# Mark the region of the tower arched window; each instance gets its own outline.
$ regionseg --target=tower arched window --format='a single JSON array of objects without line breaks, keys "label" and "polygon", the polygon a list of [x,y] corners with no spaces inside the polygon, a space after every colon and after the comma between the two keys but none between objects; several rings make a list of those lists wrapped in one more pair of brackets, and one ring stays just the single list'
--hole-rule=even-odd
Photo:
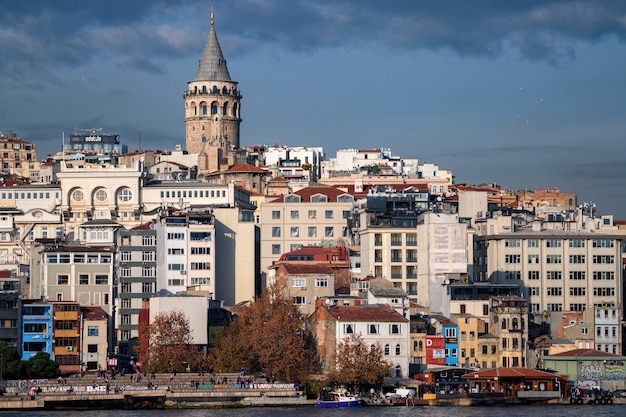
[{"label": "tower arched window", "polygon": [[206,142],[206,136],[203,135],[202,138],[202,142]]},{"label": "tower arched window", "polygon": [[214,85],[212,88],[212,93],[218,93],[219,89],[218,91],[218,87]]},{"label": "tower arched window", "polygon": [[216,103],[213,103],[211,106],[211,114],[217,114],[218,112],[218,107]]},{"label": "tower arched window", "polygon": [[227,115],[227,103],[224,103],[223,107],[222,112],[223,115]]},{"label": "tower arched window", "polygon": [[237,117],[238,106],[237,103],[234,103],[232,110],[232,115],[233,117]]},{"label": "tower arched window", "polygon": [[207,114],[208,109],[206,105],[203,105],[202,108],[202,114],[205,115]]},{"label": "tower arched window", "polygon": [[206,86],[202,86],[202,92],[205,93],[207,92],[207,90]]}]

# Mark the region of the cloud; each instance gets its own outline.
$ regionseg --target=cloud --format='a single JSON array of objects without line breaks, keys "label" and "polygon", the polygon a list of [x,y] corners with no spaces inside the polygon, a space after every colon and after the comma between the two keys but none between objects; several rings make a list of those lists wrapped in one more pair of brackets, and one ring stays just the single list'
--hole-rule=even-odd
[{"label": "cloud", "polygon": [[[621,1],[539,1],[509,2],[451,0],[440,2],[428,0],[410,0],[387,2],[375,0],[243,0],[216,2],[216,23],[221,41],[229,46],[229,57],[258,50],[259,46],[308,54],[320,48],[348,45],[367,47],[376,44],[388,50],[414,50],[418,49],[449,50],[461,56],[495,57],[512,47],[525,59],[556,63],[575,56],[574,43],[580,41],[594,43],[612,36],[622,42],[626,39],[626,3]],[[3,22],[0,32],[0,71],[16,84],[36,75],[50,82],[57,82],[55,68],[73,67],[87,64],[97,56],[110,56],[120,65],[151,73],[167,71],[168,61],[185,57],[195,56],[203,43],[208,29],[209,5],[198,0],[181,3],[176,0],[113,0],[102,2],[29,0],[25,2],[1,2],[0,6]]]}]

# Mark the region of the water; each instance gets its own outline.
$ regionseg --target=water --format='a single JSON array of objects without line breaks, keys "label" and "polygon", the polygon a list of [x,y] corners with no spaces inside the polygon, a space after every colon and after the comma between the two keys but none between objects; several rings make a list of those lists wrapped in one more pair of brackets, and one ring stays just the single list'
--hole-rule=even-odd
[{"label": "water", "polygon": [[621,417],[626,415],[626,405],[565,405],[561,406],[506,406],[484,407],[398,407],[394,406],[368,407],[348,409],[322,409],[311,406],[291,408],[274,407],[268,408],[207,409],[183,410],[110,410],[78,411],[42,411],[0,412],[0,417],[18,416],[23,417],[107,417],[111,416],[120,417],[278,417],[340,416],[379,417],[500,417],[504,416],[509,417],[545,416],[556,417],[577,417],[589,414],[595,417]]}]

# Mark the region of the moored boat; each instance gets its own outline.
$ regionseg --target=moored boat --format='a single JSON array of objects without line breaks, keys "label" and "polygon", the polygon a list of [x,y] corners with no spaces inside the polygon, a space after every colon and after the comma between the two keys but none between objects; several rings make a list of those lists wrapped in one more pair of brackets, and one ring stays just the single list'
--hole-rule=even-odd
[{"label": "moored boat", "polygon": [[358,397],[348,394],[347,392],[338,390],[339,391],[331,391],[326,393],[322,393],[319,400],[315,404],[316,407],[329,408],[340,408],[359,407],[363,405],[363,402]]}]

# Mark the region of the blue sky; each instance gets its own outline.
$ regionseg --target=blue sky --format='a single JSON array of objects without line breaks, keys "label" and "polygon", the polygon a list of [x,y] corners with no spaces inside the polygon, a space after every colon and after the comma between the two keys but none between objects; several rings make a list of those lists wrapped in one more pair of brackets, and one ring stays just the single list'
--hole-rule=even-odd
[{"label": "blue sky", "polygon": [[[579,194],[579,202],[594,201],[600,212],[626,220],[626,157],[624,149],[626,130],[626,1],[579,1],[353,0],[214,0],[215,26],[231,75],[243,92],[241,145],[272,144],[323,146],[329,157],[338,149],[390,147],[395,155],[417,158],[453,171],[457,181],[477,184],[495,182],[512,190],[556,187]],[[62,131],[95,127],[118,134],[131,150],[138,148],[140,135],[142,149],[172,149],[174,144],[184,144],[183,92],[195,73],[209,29],[210,1],[144,0],[123,1],[31,0],[0,2],[0,98],[0,132],[13,132],[37,145],[39,160],[61,148]]]}]

